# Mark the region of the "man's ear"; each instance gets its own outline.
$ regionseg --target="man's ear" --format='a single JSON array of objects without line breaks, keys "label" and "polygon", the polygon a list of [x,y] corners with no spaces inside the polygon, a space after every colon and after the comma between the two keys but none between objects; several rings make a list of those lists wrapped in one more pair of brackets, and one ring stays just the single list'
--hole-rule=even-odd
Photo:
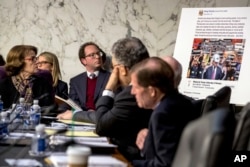
[{"label": "man's ear", "polygon": [[84,64],[82,65],[86,66],[86,59],[85,58],[81,58],[80,60],[81,64]]},{"label": "man's ear", "polygon": [[154,87],[150,86],[149,85],[148,89],[150,93],[150,94],[151,97],[155,97],[157,93],[156,89]]}]

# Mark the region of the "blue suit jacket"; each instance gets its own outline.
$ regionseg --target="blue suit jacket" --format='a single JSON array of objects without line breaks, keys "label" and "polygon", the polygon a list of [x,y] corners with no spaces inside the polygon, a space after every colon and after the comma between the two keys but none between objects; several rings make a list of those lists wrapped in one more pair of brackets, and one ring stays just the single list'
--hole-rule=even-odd
[{"label": "blue suit jacket", "polygon": [[[203,79],[212,79],[213,71],[213,66],[210,66],[206,69],[205,70],[203,75]],[[217,66],[216,68],[218,69],[216,69],[215,80],[222,80],[224,75],[222,71],[221,67]]]},{"label": "blue suit jacket", "polygon": [[[87,110],[86,106],[86,102],[87,84],[87,72],[84,72],[70,79],[70,84],[69,97],[80,106],[83,110]],[[102,94],[102,93],[105,88],[106,84],[108,81],[110,75],[110,71],[100,70],[98,75],[97,80],[94,96],[94,102],[96,103],[98,99]]]},{"label": "blue suit jacket", "polygon": [[156,107],[151,116],[149,124],[149,129],[148,134],[146,138],[142,152],[145,156],[145,160],[133,160],[133,167],[170,167],[174,156],[183,130],[187,123],[195,118],[195,115],[193,105],[190,100],[177,92],[170,93],[161,100],[160,104]]}]

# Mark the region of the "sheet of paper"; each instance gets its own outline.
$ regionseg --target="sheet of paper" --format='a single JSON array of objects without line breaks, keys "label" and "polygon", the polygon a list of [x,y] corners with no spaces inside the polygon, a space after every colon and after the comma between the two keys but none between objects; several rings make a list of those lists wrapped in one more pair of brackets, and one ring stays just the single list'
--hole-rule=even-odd
[{"label": "sheet of paper", "polygon": [[117,146],[118,145],[111,144],[107,142],[106,143],[104,142],[95,142],[91,141],[93,142],[85,141],[75,141],[79,144],[87,145],[91,147],[96,147],[111,148],[116,148]]},{"label": "sheet of paper", "polygon": [[5,160],[9,165],[10,166],[15,166],[30,167],[42,167],[43,165],[38,161],[34,159],[5,159]]},{"label": "sheet of paper", "polygon": [[75,110],[80,111],[82,110],[80,106],[73,101],[72,99],[68,98],[67,100],[60,97],[56,95],[55,96],[55,101],[59,104],[65,103],[71,107],[71,108]]},{"label": "sheet of paper", "polygon": [[58,121],[66,124],[75,125],[84,125],[91,126],[95,126],[95,124],[85,122],[81,122],[69,120],[58,120]]},{"label": "sheet of paper", "polygon": [[8,134],[10,135],[7,137],[14,137],[12,138],[18,137],[16,138],[25,137],[32,137],[35,135],[32,133],[26,133],[16,132],[12,132]]},{"label": "sheet of paper", "polygon": [[[203,99],[210,95],[214,94],[218,90],[224,86],[229,86],[232,90],[230,101],[233,104],[244,105],[249,102],[250,96],[250,79],[249,81],[250,44],[249,40],[250,34],[250,7],[231,7],[229,8],[183,8],[181,15],[177,37],[175,46],[174,57],[181,63],[183,68],[182,79],[179,88],[180,92],[195,99]],[[215,70],[211,71],[213,66]]]},{"label": "sheet of paper", "polygon": [[[89,137],[98,137],[98,135],[93,131],[68,131],[64,134],[67,136],[74,136],[72,137],[76,136]],[[58,131],[54,129],[45,129],[46,134],[48,135],[52,135]]]},{"label": "sheet of paper", "polygon": [[[127,164],[111,156],[103,156],[91,155],[88,160],[88,167],[122,167],[127,167]],[[56,167],[67,167],[67,157],[65,153],[54,153],[49,157],[48,158],[52,164]]]},{"label": "sheet of paper", "polygon": [[[81,141],[90,142],[97,142],[101,143],[100,142],[104,143],[108,143],[109,142],[107,138],[105,137],[74,137],[73,139],[81,142]],[[73,137],[65,136],[58,136],[60,135],[56,136],[55,135],[54,139],[59,140],[66,140],[64,141],[71,140],[72,138]]]},{"label": "sheet of paper", "polygon": [[105,167],[103,166],[108,167],[127,167],[127,164],[111,156],[90,156],[88,162],[88,167]]}]

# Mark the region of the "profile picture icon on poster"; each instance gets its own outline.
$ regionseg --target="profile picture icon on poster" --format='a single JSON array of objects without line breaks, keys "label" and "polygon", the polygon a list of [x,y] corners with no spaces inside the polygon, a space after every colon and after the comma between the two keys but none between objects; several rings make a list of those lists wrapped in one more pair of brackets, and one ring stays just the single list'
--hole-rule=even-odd
[{"label": "profile picture icon on poster", "polygon": [[198,12],[199,16],[201,16],[203,15],[203,10],[199,10],[199,14]]}]

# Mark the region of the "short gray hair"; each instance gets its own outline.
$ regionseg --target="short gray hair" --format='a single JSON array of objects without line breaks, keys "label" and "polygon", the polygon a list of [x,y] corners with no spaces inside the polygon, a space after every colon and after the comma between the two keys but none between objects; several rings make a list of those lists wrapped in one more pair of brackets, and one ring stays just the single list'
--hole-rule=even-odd
[{"label": "short gray hair", "polygon": [[130,69],[136,64],[141,61],[150,57],[147,49],[140,39],[139,39],[135,37],[130,37],[126,38],[123,38],[114,43],[111,50],[113,55],[117,61],[119,63],[125,66]]}]

